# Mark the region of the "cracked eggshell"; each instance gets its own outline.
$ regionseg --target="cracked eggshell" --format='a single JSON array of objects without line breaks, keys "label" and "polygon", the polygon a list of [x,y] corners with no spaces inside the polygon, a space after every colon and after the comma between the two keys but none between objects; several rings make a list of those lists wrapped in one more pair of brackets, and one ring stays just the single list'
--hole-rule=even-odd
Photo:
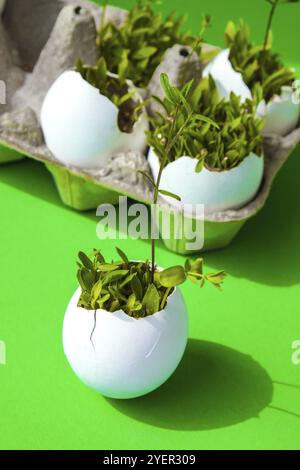
[{"label": "cracked eggshell", "polygon": [[214,78],[218,91],[220,98],[228,98],[233,91],[236,95],[241,96],[243,102],[248,98],[252,99],[251,91],[245,83],[242,77],[242,74],[237,72],[233,69],[232,65],[229,59],[229,55],[230,53],[229,49],[225,49],[218,54],[205,68],[203,72],[203,77],[207,77],[210,75]]},{"label": "cracked eggshell", "polygon": [[[163,169],[160,187],[181,197],[181,204],[204,204],[205,214],[209,214],[222,211],[241,208],[254,198],[261,184],[264,171],[264,158],[256,156],[255,154],[250,154],[247,158],[242,161],[239,166],[229,170],[223,171],[211,171],[205,168],[199,173],[195,172],[197,160],[185,155],[169,164]],[[154,151],[150,149],[148,160],[150,166],[154,177],[156,180],[159,170],[159,160]],[[174,205],[174,200],[164,196],[167,201]]]},{"label": "cracked eggshell", "polygon": [[0,16],[3,12],[5,7],[6,1],[7,0],[0,0]]},{"label": "cracked eggshell", "polygon": [[284,136],[293,131],[297,126],[299,119],[300,110],[299,105],[293,102],[293,91],[292,87],[286,86],[282,88],[282,92],[280,96],[276,95],[272,99],[267,105],[263,99],[260,103],[257,109],[257,115],[265,120],[265,125],[263,131],[264,135],[273,134]]},{"label": "cracked eggshell", "polygon": [[[274,96],[270,103],[266,104],[264,100],[258,105],[257,111],[257,115],[265,119],[265,123],[264,134],[278,134],[284,136],[296,128],[299,120],[299,105],[293,103],[292,98],[293,92],[292,87],[282,87],[282,94],[279,96]],[[250,90],[243,80],[242,74],[236,72],[233,68],[229,58],[230,53],[229,49],[225,49],[218,54],[214,60],[207,65],[203,72],[204,77],[211,75],[215,80],[220,98],[228,98],[232,92],[241,97],[243,102],[248,98],[252,100],[252,95]]]},{"label": "cracked eggshell", "polygon": [[143,151],[146,146],[146,138],[144,134],[145,118],[143,113],[135,125],[132,134],[126,134],[120,131],[118,125],[118,109],[106,96],[102,95],[98,90],[83,79],[79,72],[73,71],[66,71],[53,84],[46,95],[41,112],[41,124],[44,134],[46,144],[55,157],[64,164],[86,168],[101,167],[106,165],[110,157],[122,151],[132,150]]},{"label": "cracked eggshell", "polygon": [[73,370],[80,380],[93,389],[107,397],[122,399],[129,399],[144,395],[154,390],[163,384],[173,373],[177,367],[182,357],[186,347],[188,335],[188,317],[183,298],[179,290],[175,289],[169,298],[165,309],[149,317],[137,319],[128,316],[122,310],[112,313],[102,310],[97,310],[97,321],[91,344],[90,338],[94,325],[94,312],[83,309],[77,306],[81,291],[79,287],[73,296],[69,304],[65,315],[63,327],[63,345],[65,354]]}]

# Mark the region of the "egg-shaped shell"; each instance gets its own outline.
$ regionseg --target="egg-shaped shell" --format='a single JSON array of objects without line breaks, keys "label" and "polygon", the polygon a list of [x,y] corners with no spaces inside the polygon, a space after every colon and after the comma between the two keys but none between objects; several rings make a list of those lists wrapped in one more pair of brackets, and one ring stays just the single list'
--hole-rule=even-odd
[{"label": "egg-shaped shell", "polygon": [[[181,197],[181,204],[204,204],[204,208],[205,214],[209,214],[227,210],[241,208],[254,198],[261,184],[264,171],[264,158],[251,153],[236,167],[230,170],[218,171],[211,171],[204,167],[201,172],[196,173],[195,168],[198,161],[188,156],[183,156],[174,161],[167,164],[162,173],[160,188],[176,194]],[[150,149],[148,159],[154,177],[156,180],[159,170],[159,160],[152,148]],[[175,202],[170,197],[163,196],[169,202]]]},{"label": "egg-shaped shell", "polygon": [[6,2],[6,0],[0,0],[0,16],[4,10]]},{"label": "egg-shaped shell", "polygon": [[41,112],[41,123],[46,143],[49,149],[57,159],[66,165],[76,166],[85,168],[105,166],[111,156],[123,151],[133,150],[142,151],[146,145],[146,138],[144,134],[145,124],[144,113],[135,125],[132,134],[126,134],[120,131],[118,125],[118,108],[105,96],[101,94],[98,90],[83,79],[79,72],[67,71],[62,74],[49,89],[44,101]]},{"label": "egg-shaped shell", "polygon": [[228,98],[231,92],[242,98],[242,101],[252,98],[251,91],[245,83],[241,73],[236,72],[233,68],[229,58],[230,53],[230,49],[225,49],[220,52],[205,68],[203,72],[203,77],[207,77],[211,75],[215,81],[218,91],[220,98]]},{"label": "egg-shaped shell", "polygon": [[160,386],[173,374],[179,363],[186,347],[188,334],[188,316],[182,295],[177,288],[170,296],[164,310],[145,318],[135,319],[126,315],[122,310],[112,313],[102,310],[96,310],[96,326],[91,342],[90,338],[94,325],[94,312],[77,307],[81,289],[77,289],[68,306],[63,323],[63,345],[65,354],[73,370],[82,382],[106,397],[121,399],[133,398],[147,394]]},{"label": "egg-shaped shell", "polygon": [[259,103],[257,110],[257,115],[265,120],[265,124],[263,132],[265,135],[272,134],[277,134],[283,136],[287,135],[295,129],[299,121],[299,114],[300,110],[299,105],[293,98],[294,93],[292,87],[284,86],[286,87],[282,87],[282,91],[281,95],[275,95],[267,105],[264,100]]}]

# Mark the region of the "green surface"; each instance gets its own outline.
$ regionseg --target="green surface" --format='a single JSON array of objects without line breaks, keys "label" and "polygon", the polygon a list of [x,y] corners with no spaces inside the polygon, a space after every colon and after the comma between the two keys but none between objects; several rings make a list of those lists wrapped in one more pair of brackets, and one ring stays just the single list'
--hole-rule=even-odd
[{"label": "green surface", "polygon": [[[76,287],[75,272],[75,257],[78,250],[101,246],[107,255],[113,252],[114,241],[98,242],[96,236],[96,218],[93,213],[81,214],[62,206],[51,176],[41,164],[29,160],[2,166],[0,170],[1,223],[0,256],[1,261],[0,340],[5,341],[7,350],[7,366],[0,365],[0,448],[105,449],[159,449],[272,448],[283,449],[300,448],[300,367],[291,363],[291,343],[300,337],[299,303],[300,291],[300,223],[299,198],[300,150],[299,146],[276,179],[270,199],[262,212],[247,224],[229,248],[205,255],[208,268],[224,268],[231,274],[221,294],[209,287],[202,291],[188,283],[182,288],[190,315],[190,343],[183,362],[174,377],[158,391],[144,398],[128,402],[108,401],[82,385],[69,368],[62,351],[61,330],[65,306]],[[213,13],[215,23],[208,40],[215,43],[221,39],[217,29],[230,17],[247,16],[257,36],[263,31],[264,1],[164,1],[165,10],[178,6],[178,10],[190,12],[191,26],[195,27],[202,10]],[[278,46],[292,62],[297,62],[299,49],[296,37],[300,13],[300,6],[282,7],[276,22],[275,35]],[[127,240],[117,242],[133,259],[146,258],[150,249],[148,242]],[[182,262],[182,258],[167,251],[159,244],[158,263],[163,266]],[[123,7],[131,2],[115,2]]]}]

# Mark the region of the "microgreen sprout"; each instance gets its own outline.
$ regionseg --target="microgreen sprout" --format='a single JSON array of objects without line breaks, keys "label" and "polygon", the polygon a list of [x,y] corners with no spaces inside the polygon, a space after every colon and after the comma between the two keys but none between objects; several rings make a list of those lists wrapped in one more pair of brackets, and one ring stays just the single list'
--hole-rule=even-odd
[{"label": "microgreen sprout", "polygon": [[279,54],[272,51],[272,33],[271,28],[276,10],[280,3],[299,3],[299,0],[267,0],[271,7],[267,23],[263,44],[258,46],[250,41],[250,32],[248,27],[242,19],[237,27],[231,20],[226,27],[225,36],[226,45],[230,50],[230,60],[235,70],[241,73],[246,84],[250,89],[256,100],[263,99],[268,102],[276,95],[281,95],[282,86],[291,86],[296,77],[295,73],[291,68],[284,65]]},{"label": "microgreen sprout", "polygon": [[[163,84],[165,97],[162,101],[159,97],[154,99],[161,105],[162,112],[157,114],[152,120],[152,130],[148,132],[148,142],[154,149],[161,162],[163,168],[169,163],[185,155],[196,159],[195,171],[200,172],[204,167],[216,171],[228,170],[237,166],[252,152],[259,156],[263,153],[261,132],[263,125],[263,121],[255,117],[255,105],[250,99],[242,104],[240,98],[232,93],[229,100],[220,100],[214,80],[210,77],[197,82],[191,81],[180,90],[169,85],[164,77]],[[166,142],[172,142],[171,147],[167,147]]]},{"label": "microgreen sprout", "polygon": [[143,318],[156,313],[166,307],[168,297],[176,287],[182,284],[188,279],[202,287],[207,281],[219,289],[225,277],[225,272],[203,274],[203,260],[200,258],[192,262],[187,260],[184,266],[175,266],[162,271],[156,268],[153,281],[150,261],[137,262],[130,261],[124,252],[117,248],[119,260],[108,262],[98,249],[89,256],[80,251],[79,256],[77,277],[82,290],[78,306],[88,310],[104,309],[109,312],[114,312],[120,310],[124,311],[127,315],[136,318]]},{"label": "microgreen sprout", "polygon": [[182,33],[181,28],[184,23],[186,18],[183,16],[177,17],[175,12],[170,14],[165,20],[160,13],[154,11],[153,4],[157,2],[151,0],[138,0],[134,6],[130,9],[124,23],[118,27],[111,21],[105,22],[105,6],[97,42],[99,49],[99,56],[104,57],[108,65],[108,69],[112,72],[123,78],[128,78],[132,80],[136,86],[143,88],[147,86],[154,72],[161,62],[166,50],[176,44],[192,46],[197,42],[197,52],[200,53],[200,45],[197,40],[197,37],[188,33]]},{"label": "microgreen sprout", "polygon": [[75,70],[80,73],[83,79],[99,90],[101,94],[107,97],[119,109],[118,120],[119,129],[123,132],[130,133],[133,131],[133,127],[138,118],[145,103],[140,100],[137,96],[136,90],[130,90],[128,83],[124,80],[116,76],[114,76],[108,72],[105,59],[101,57],[96,66],[84,65],[80,59],[77,62]]}]

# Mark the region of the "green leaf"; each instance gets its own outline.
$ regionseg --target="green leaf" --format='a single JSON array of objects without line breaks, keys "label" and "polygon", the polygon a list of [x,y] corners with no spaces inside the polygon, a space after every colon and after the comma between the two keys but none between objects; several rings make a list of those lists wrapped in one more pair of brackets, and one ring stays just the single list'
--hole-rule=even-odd
[{"label": "green leaf", "polygon": [[227,275],[224,271],[220,271],[220,272],[209,274],[208,273],[205,277],[209,282],[215,286],[215,287],[220,288],[220,287]]},{"label": "green leaf", "polygon": [[129,310],[133,310],[135,306],[136,302],[136,297],[134,293],[132,293],[127,300],[127,305],[126,305]]},{"label": "green leaf", "polygon": [[78,58],[76,63],[75,70],[81,74],[84,72],[84,67],[83,63],[80,58]]},{"label": "green leaf", "polygon": [[181,91],[183,95],[185,98],[188,97],[188,96],[191,91],[194,84],[194,79],[190,80],[188,83],[187,82],[184,86]]},{"label": "green leaf", "polygon": [[182,201],[181,200],[180,196],[177,195],[171,192],[161,189],[159,189],[159,193],[163,195],[167,196],[174,199],[178,201]]},{"label": "green leaf", "polygon": [[232,131],[239,127],[241,125],[242,121],[242,116],[239,116],[230,123],[230,130]]},{"label": "green leaf", "polygon": [[118,254],[122,260],[125,264],[129,264],[129,260],[127,256],[120,248],[116,247],[116,250]]},{"label": "green leaf", "polygon": [[131,282],[137,275],[137,273],[131,273],[133,274],[129,274],[122,282],[119,287],[122,288],[124,288],[127,284],[131,283]]},{"label": "green leaf", "polygon": [[[236,29],[235,24],[231,21],[230,20],[227,24],[225,31],[225,34],[226,38],[230,40],[231,43],[234,39],[236,33]],[[228,42],[227,43],[228,45]]]},{"label": "green leaf", "polygon": [[121,80],[126,80],[124,79],[128,78],[129,73],[128,68],[129,68],[128,51],[124,49],[123,48],[121,56],[121,60],[118,66],[118,75]]},{"label": "green leaf", "polygon": [[97,283],[93,285],[92,289],[91,294],[94,300],[97,300],[99,297],[102,290],[102,280],[100,279],[96,282]]},{"label": "green leaf", "polygon": [[147,46],[138,50],[133,56],[134,59],[141,60],[147,58],[149,58],[157,52],[157,48],[155,47]]},{"label": "green leaf", "polygon": [[201,258],[197,258],[195,262],[191,264],[191,266],[190,271],[195,273],[202,274],[203,274],[203,259]]},{"label": "green leaf", "polygon": [[93,273],[85,268],[82,268],[80,272],[80,279],[84,290],[91,291],[93,287],[95,279]]},{"label": "green leaf", "polygon": [[131,288],[133,292],[138,300],[142,300],[143,294],[143,289],[142,285],[138,276],[137,275],[133,277],[131,281]]},{"label": "green leaf", "polygon": [[160,307],[160,297],[157,289],[154,284],[150,284],[148,287],[145,295],[142,302],[143,306],[146,308],[147,315],[150,315],[154,314],[158,312]]},{"label": "green leaf", "polygon": [[97,74],[98,78],[101,82],[106,80],[107,74],[107,67],[105,59],[102,57],[101,57],[98,62],[97,67]]},{"label": "green leaf", "polygon": [[[132,91],[127,93],[120,98],[118,102],[118,106],[119,108],[125,103],[130,100],[131,100],[135,97],[136,93],[135,91]],[[142,106],[143,108],[143,105]]]},{"label": "green leaf", "polygon": [[90,270],[94,269],[93,268],[93,264],[92,262],[86,254],[82,252],[79,252],[78,256],[83,266]]},{"label": "green leaf", "polygon": [[194,120],[201,121],[205,123],[209,124],[219,130],[220,128],[218,124],[215,121],[208,117],[198,114],[197,114],[193,116],[193,118]]},{"label": "green leaf", "polygon": [[199,159],[196,165],[195,170],[196,173],[200,173],[203,169],[204,165],[204,159],[201,159],[200,161]]},{"label": "green leaf", "polygon": [[186,272],[190,271],[191,267],[191,263],[189,259],[186,259],[185,264],[185,270]]},{"label": "green leaf", "polygon": [[110,298],[110,294],[107,294],[102,297],[101,298],[99,301],[100,308],[102,308],[105,302],[106,303]]},{"label": "green leaf", "polygon": [[129,270],[115,270],[117,271],[113,271],[106,274],[105,275],[103,279],[103,287],[111,282],[114,282],[121,279],[128,274]]},{"label": "green leaf", "polygon": [[86,287],[81,274],[81,269],[77,271],[77,277],[79,284],[82,289],[82,290],[86,290]]},{"label": "green leaf", "polygon": [[93,255],[95,259],[96,262],[99,263],[105,263],[105,260],[103,256],[99,250],[95,249],[93,251]]},{"label": "green leaf", "polygon": [[147,173],[143,171],[139,170],[138,173],[139,173],[145,178],[146,178],[151,185],[154,189],[156,188],[156,184],[151,176]]},{"label": "green leaf", "polygon": [[113,264],[103,263],[98,267],[99,271],[104,272],[108,272],[117,270],[119,267],[119,265],[117,264],[111,263]]},{"label": "green leaf", "polygon": [[160,77],[160,80],[162,88],[167,99],[172,103],[176,105],[179,101],[178,100],[178,95],[174,91],[174,87],[171,86],[169,80],[168,75],[164,73],[162,73]]},{"label": "green leaf", "polygon": [[160,281],[163,286],[168,288],[169,287],[175,287],[185,282],[186,280],[186,274],[184,268],[181,266],[175,266],[167,269],[166,269],[160,273]]}]

